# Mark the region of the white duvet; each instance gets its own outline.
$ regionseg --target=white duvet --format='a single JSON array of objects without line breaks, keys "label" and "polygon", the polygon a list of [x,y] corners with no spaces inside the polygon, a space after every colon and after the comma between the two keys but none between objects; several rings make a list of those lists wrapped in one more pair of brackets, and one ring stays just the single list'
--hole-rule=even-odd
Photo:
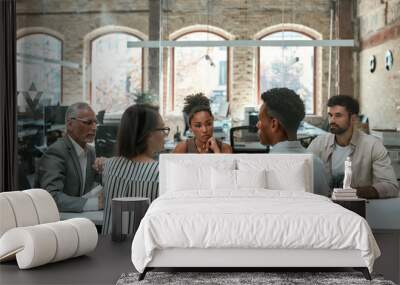
[{"label": "white duvet", "polygon": [[153,202],[141,223],[132,243],[132,261],[136,269],[141,273],[152,258],[155,249],[175,248],[231,248],[316,249],[359,249],[367,267],[372,271],[374,260],[379,257],[380,252],[369,226],[365,219],[354,213],[332,202],[328,198],[305,192],[277,191],[250,189],[231,192],[219,192],[218,196],[196,191],[173,192],[164,194]]}]

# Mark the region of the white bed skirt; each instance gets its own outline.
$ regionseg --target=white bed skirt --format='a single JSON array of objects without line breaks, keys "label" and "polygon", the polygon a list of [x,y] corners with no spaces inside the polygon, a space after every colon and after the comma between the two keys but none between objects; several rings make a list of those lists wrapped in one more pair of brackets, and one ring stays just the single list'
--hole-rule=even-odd
[{"label": "white bed skirt", "polygon": [[155,249],[153,258],[147,265],[147,267],[365,267],[367,266],[361,255],[360,250],[339,250],[317,249],[229,249],[214,249],[173,248],[164,250]]}]

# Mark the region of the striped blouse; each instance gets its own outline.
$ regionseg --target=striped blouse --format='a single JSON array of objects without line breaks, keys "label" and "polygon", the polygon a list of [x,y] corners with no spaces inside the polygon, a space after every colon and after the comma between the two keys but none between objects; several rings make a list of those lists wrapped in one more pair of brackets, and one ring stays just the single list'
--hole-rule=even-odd
[{"label": "striped blouse", "polygon": [[[102,234],[110,234],[111,232],[112,221],[111,212],[111,202],[114,197],[149,197],[151,202],[158,197],[158,189],[159,185],[158,181],[159,177],[158,162],[137,162],[121,157],[114,157],[109,159],[105,163],[103,173],[103,186],[105,198]],[[133,233],[133,213],[130,213],[128,219],[128,234]]]}]

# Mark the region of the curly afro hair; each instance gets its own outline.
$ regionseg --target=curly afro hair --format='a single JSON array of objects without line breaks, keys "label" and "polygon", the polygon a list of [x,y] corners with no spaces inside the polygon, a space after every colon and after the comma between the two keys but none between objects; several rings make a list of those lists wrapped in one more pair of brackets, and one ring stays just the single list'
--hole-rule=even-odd
[{"label": "curly afro hair", "polygon": [[188,114],[189,121],[189,125],[193,116],[195,114],[202,111],[208,112],[211,116],[213,116],[211,111],[210,102],[210,101],[203,93],[199,92],[201,93],[197,93],[186,96],[184,100],[184,105],[183,112],[187,114]]},{"label": "curly afro hair", "polygon": [[265,92],[261,95],[262,99],[268,108],[268,114],[278,119],[284,128],[288,133],[296,133],[301,121],[302,121],[305,116],[305,109],[304,104],[302,100],[299,95],[292,90],[287,88],[274,88]]}]

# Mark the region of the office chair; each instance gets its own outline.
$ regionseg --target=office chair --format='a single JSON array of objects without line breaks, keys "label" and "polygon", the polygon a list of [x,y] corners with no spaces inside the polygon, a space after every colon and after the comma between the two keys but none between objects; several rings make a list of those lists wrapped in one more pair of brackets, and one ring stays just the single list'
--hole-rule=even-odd
[{"label": "office chair", "polygon": [[95,143],[96,155],[98,157],[111,157],[116,155],[116,144],[118,132],[118,128],[119,126],[115,124],[106,124],[104,125],[98,125],[96,133]]},{"label": "office chair", "polygon": [[304,136],[306,137],[301,137],[297,139],[301,144],[304,148],[307,148],[310,144],[312,141],[316,136]]}]

